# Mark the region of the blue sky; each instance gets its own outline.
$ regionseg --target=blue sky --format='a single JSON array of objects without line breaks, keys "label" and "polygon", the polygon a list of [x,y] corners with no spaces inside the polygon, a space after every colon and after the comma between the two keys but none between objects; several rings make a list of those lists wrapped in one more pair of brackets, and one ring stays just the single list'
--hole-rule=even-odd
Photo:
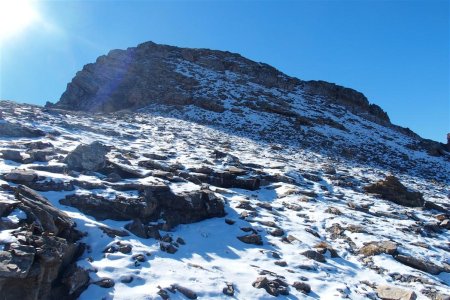
[{"label": "blue sky", "polygon": [[0,98],[38,104],[57,101],[71,79],[81,67],[114,48],[126,48],[147,41],[186,47],[209,48],[237,52],[253,60],[265,62],[292,76],[307,80],[317,79],[329,81],[361,91],[374,103],[386,110],[394,123],[410,128],[424,137],[444,142],[446,133],[450,131],[450,46],[449,1],[379,1],[371,0],[349,1],[96,1],[63,1],[53,0],[34,3],[39,19],[21,31],[0,41]]}]

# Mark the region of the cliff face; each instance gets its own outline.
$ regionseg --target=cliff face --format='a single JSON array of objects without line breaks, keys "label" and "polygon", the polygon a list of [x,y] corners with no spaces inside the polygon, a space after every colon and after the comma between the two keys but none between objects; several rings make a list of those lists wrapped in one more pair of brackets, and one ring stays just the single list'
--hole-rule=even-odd
[{"label": "cliff face", "polygon": [[[73,79],[68,85],[56,107],[72,110],[99,112],[112,112],[125,109],[137,109],[153,104],[178,105],[192,105],[220,112],[225,111],[224,101],[252,108],[263,105],[275,106],[289,109],[290,103],[298,96],[323,98],[332,103],[341,105],[362,116],[381,123],[389,124],[389,117],[380,107],[369,103],[364,95],[354,90],[323,81],[304,81],[287,76],[269,65],[252,61],[234,53],[204,49],[190,49],[163,45],[148,42],[126,50],[111,50],[108,55],[99,57],[95,63],[86,65]],[[276,93],[265,93],[261,89],[276,90]]]}]

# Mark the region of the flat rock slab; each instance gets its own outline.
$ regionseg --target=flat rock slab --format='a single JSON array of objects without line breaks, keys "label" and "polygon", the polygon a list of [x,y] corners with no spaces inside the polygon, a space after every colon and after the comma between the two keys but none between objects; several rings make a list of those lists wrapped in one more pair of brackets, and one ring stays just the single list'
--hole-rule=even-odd
[{"label": "flat rock slab", "polygon": [[415,292],[408,290],[392,286],[382,285],[377,287],[376,291],[377,295],[380,299],[387,300],[415,300],[417,297],[415,293]]}]

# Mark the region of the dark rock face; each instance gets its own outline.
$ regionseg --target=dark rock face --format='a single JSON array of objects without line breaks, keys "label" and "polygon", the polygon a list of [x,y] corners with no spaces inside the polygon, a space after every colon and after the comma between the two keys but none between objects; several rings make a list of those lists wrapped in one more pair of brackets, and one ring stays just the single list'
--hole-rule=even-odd
[{"label": "dark rock face", "polygon": [[364,190],[369,193],[373,193],[379,195],[383,199],[388,200],[400,205],[411,207],[422,207],[425,202],[420,192],[412,192],[408,191],[406,187],[394,176],[387,176],[385,179],[371,185],[364,187]]},{"label": "dark rock face", "polygon": [[[13,209],[19,209],[26,213],[27,218],[18,224],[12,234],[19,242],[12,242],[5,244],[4,248],[0,253],[0,294],[2,299],[24,299],[28,300],[43,299],[76,299],[87,286],[89,277],[86,271],[76,268],[74,262],[83,251],[83,246],[76,241],[82,236],[75,228],[74,222],[64,213],[54,207],[44,198],[32,190],[24,186],[18,186],[15,190],[16,202],[9,203],[9,207],[3,210],[2,216],[7,215]],[[0,206],[8,205],[8,203],[1,202]]]},{"label": "dark rock face", "polygon": [[[228,70],[248,75],[251,81],[265,86],[292,89],[301,82],[299,80],[283,75],[275,69],[267,65],[253,62],[237,54],[226,52],[203,49],[190,49],[156,44],[151,42],[147,42],[126,50],[111,50],[108,55],[99,57],[95,63],[86,65],[68,85],[56,107],[74,110],[110,112],[124,109],[132,109],[139,108],[152,103],[160,103],[178,105],[191,104],[215,111],[223,111],[219,102],[193,95],[199,81],[175,71],[177,67],[176,63],[181,60],[190,63],[218,72],[224,72]],[[177,89],[172,88],[177,85]]]},{"label": "dark rock face", "polygon": [[[269,65],[252,61],[234,53],[205,49],[197,49],[181,48],[147,42],[125,50],[112,50],[107,55],[99,57],[95,63],[85,65],[83,70],[79,72],[68,85],[59,102],[51,107],[73,110],[101,112],[112,112],[125,109],[135,109],[144,107],[150,104],[183,105],[193,105],[214,112],[222,112],[226,110],[221,99],[226,99],[229,95],[224,91],[214,96],[199,92],[201,87],[198,79],[183,73],[180,64],[187,66],[192,69],[199,68],[227,76],[227,72],[231,72],[241,75],[244,80],[268,88],[277,88],[288,92],[297,89],[302,89],[308,94],[318,95],[330,101],[344,106],[371,119],[389,123],[389,117],[380,107],[369,103],[364,95],[354,90],[323,81],[303,81],[287,76]],[[303,124],[310,124],[309,120],[302,118],[289,110],[289,105],[280,103],[275,98],[270,101],[257,101],[246,104],[253,109],[289,117],[295,117]]]},{"label": "dark rock face", "polygon": [[68,154],[65,160],[70,170],[81,171],[96,171],[101,169],[106,166],[106,155],[109,151],[107,147],[101,143],[96,141],[88,145],[80,145],[74,150]]}]

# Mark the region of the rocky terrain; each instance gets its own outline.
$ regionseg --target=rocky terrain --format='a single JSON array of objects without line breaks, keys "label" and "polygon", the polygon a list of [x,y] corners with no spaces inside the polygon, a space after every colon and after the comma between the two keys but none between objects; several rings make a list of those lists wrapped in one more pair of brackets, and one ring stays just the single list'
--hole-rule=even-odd
[{"label": "rocky terrain", "polygon": [[0,299],[272,299],[449,299],[450,285],[450,163],[449,146],[423,139],[409,130],[390,123],[388,115],[357,91],[320,81],[309,82],[289,77],[267,65],[254,62],[232,53],[202,49],[186,49],[146,43],[126,50],[114,50],[83,68],[68,86],[60,101],[45,108],[6,101],[0,103]]}]

